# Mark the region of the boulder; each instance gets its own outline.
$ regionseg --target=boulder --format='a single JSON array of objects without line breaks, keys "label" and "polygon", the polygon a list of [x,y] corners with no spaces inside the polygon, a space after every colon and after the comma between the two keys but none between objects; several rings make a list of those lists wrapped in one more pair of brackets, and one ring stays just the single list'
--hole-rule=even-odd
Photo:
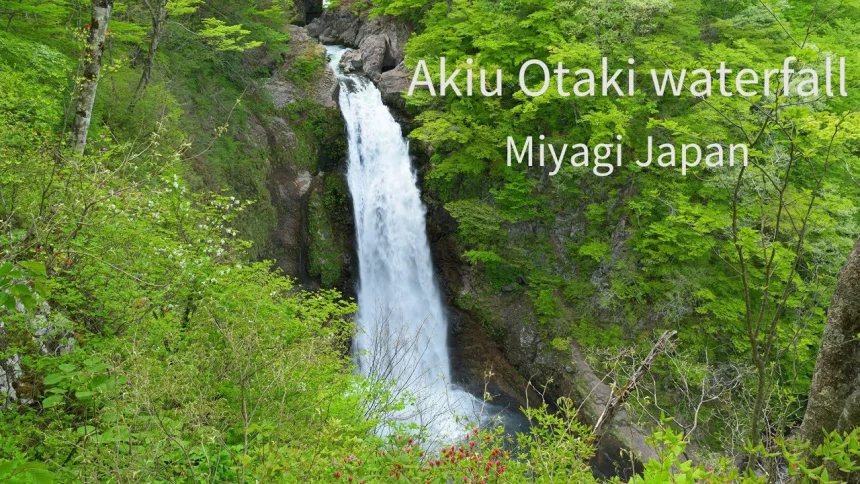
[{"label": "boulder", "polygon": [[307,31],[311,36],[319,39],[319,41],[325,44],[339,44],[354,47],[358,47],[357,39],[359,30],[362,24],[360,18],[348,11],[341,12],[325,12],[320,16],[307,25]]},{"label": "boulder", "polygon": [[344,73],[355,73],[362,72],[363,68],[363,63],[360,50],[351,50],[346,52],[345,52],[340,62],[340,66]]},{"label": "boulder", "polygon": [[402,63],[395,68],[381,74],[377,83],[377,86],[381,93],[382,99],[385,104],[394,109],[401,111],[405,110],[406,104],[403,93],[408,90],[411,79]]}]

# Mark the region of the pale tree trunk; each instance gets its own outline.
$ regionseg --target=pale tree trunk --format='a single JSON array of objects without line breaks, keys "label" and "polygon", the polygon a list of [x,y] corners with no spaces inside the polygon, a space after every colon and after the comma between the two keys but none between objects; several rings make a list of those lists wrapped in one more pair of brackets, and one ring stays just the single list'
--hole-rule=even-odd
[{"label": "pale tree trunk", "polygon": [[605,434],[619,409],[624,405],[640,383],[642,379],[646,376],[657,357],[671,348],[672,344],[672,340],[678,331],[670,330],[672,331],[665,331],[653,345],[651,350],[641,364],[635,369],[633,374],[627,383],[623,386],[613,391],[602,413],[599,417],[593,428],[593,434],[599,439]]},{"label": "pale tree trunk", "polygon": [[105,45],[106,34],[112,8],[113,0],[91,0],[92,16],[89,27],[89,34],[83,60],[84,64],[82,77],[77,88],[77,95],[69,145],[77,154],[82,154],[86,145],[88,131],[92,117],[92,111],[96,93]]},{"label": "pale tree trunk", "polygon": [[[829,309],[810,389],[808,405],[800,430],[800,438],[809,442],[813,449],[822,443],[825,431],[849,432],[860,425],[860,275],[860,240],[858,238],[839,276]],[[859,482],[860,476],[851,476],[849,482]]]}]

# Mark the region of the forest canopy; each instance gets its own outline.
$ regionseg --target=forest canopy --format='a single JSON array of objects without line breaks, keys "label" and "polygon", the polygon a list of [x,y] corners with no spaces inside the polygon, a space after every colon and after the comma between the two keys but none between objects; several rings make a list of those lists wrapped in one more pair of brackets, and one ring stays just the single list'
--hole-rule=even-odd
[{"label": "forest canopy", "polygon": [[[392,418],[416,399],[388,378],[356,372],[352,343],[356,333],[349,188],[342,174],[348,146],[324,52],[305,28],[313,3],[278,0],[14,0],[0,3],[0,482],[341,482],[634,482],[857,482],[860,477],[860,293],[860,181],[860,3],[844,0],[344,0],[326,5],[326,14],[359,25],[393,25],[409,34],[400,59],[383,69],[408,73],[397,115],[411,143],[440,284],[463,340],[476,332],[491,341],[521,388],[526,428],[510,436],[503,426],[463,420],[462,438],[439,446],[420,424]],[[619,413],[651,455],[621,454],[610,477],[595,471],[621,433],[611,429]],[[581,398],[593,390],[581,369],[588,368],[609,391],[606,408],[588,416]],[[489,368],[481,397],[491,405],[500,371]],[[709,156],[726,149],[722,166]]]}]

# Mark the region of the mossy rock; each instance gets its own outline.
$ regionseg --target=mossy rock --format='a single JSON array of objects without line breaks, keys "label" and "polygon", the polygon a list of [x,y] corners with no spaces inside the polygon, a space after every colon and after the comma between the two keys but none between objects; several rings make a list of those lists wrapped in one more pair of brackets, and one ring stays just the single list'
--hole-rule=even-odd
[{"label": "mossy rock", "polygon": [[320,176],[308,198],[308,235],[309,255],[308,272],[310,276],[318,280],[321,286],[327,288],[344,288],[349,275],[348,261],[350,232],[352,224],[352,215],[347,185],[343,175],[339,173],[331,173]]}]

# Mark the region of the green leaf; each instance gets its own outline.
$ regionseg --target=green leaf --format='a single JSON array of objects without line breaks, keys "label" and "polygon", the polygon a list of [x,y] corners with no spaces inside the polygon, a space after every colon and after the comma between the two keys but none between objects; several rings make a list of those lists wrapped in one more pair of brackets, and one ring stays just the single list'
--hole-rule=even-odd
[{"label": "green leaf", "polygon": [[15,299],[11,296],[3,292],[0,292],[0,305],[10,311],[16,311],[16,306]]},{"label": "green leaf", "polygon": [[64,399],[62,395],[53,395],[43,399],[42,404],[43,408],[51,408],[58,405],[62,403]]},{"label": "green leaf", "polygon": [[30,288],[25,284],[13,284],[9,289],[9,293],[15,296],[21,297],[22,296],[31,294]]},{"label": "green leaf", "polygon": [[64,380],[66,377],[65,375],[57,373],[53,374],[51,374],[45,377],[44,382],[47,385],[55,385],[60,382]]},{"label": "green leaf", "polygon": [[[47,470],[39,463],[32,463],[34,467],[27,469],[27,473],[30,477],[34,484],[52,484],[54,481],[54,474]],[[34,465],[39,464],[38,467]],[[31,463],[29,463],[26,465],[30,465]]]},{"label": "green leaf", "polygon": [[98,373],[103,372],[108,369],[108,366],[102,361],[99,360],[92,364],[88,364],[86,369],[92,373]]},{"label": "green leaf", "polygon": [[44,265],[40,262],[36,261],[25,261],[19,263],[19,267],[20,266],[32,273],[39,276],[46,276],[46,269]]},{"label": "green leaf", "polygon": [[59,365],[59,369],[67,373],[74,371],[77,367],[75,365],[66,363],[68,364],[63,364]]},{"label": "green leaf", "polygon": [[23,294],[18,298],[26,310],[31,311],[36,307],[36,301],[32,294],[28,293],[27,294]]},{"label": "green leaf", "polygon": [[89,384],[90,388],[94,389],[99,387],[103,385],[110,379],[109,375],[105,374],[101,374],[93,377]]},{"label": "green leaf", "polygon": [[50,296],[51,292],[47,285],[43,282],[39,280],[34,280],[33,282],[34,288],[37,293],[44,298]]},{"label": "green leaf", "polygon": [[94,392],[90,391],[77,391],[75,392],[75,396],[78,400],[85,401],[90,400],[94,394]]}]

